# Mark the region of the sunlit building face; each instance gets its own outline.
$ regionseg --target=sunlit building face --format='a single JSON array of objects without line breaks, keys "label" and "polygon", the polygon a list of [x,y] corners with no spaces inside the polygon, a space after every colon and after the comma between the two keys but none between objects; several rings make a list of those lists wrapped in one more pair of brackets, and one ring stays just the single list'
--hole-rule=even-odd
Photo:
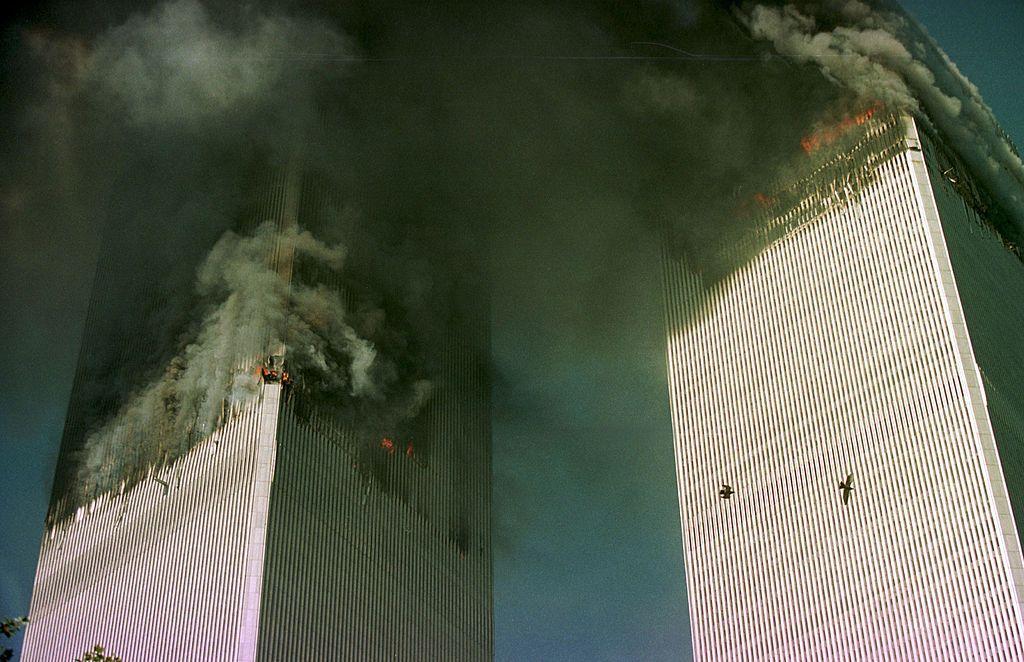
[{"label": "sunlit building face", "polygon": [[[321,392],[296,369],[283,345],[260,336],[245,348],[264,348],[260,356],[243,356],[247,374],[259,375],[252,399],[218,408],[214,424],[193,439],[173,439],[186,450],[170,461],[153,464],[83,503],[54,502],[41,547],[22,659],[31,661],[72,660],[98,642],[124,659],[150,662],[188,660],[219,662],[350,659],[490,660],[493,656],[492,562],[490,526],[490,383],[486,356],[489,340],[486,303],[453,315],[436,348],[438,376],[423,409],[403,425],[344,417],[344,406]],[[294,163],[268,179],[254,217],[284,230],[298,224],[315,230],[326,191]],[[135,338],[111,337],[96,325],[87,327],[75,393],[110,385],[86,358],[104,342],[121,349],[115,368],[143,350]],[[342,290],[317,264],[303,263],[294,247],[279,241],[265,259],[288,287],[298,283]],[[116,425],[113,447],[120,453],[131,454],[135,441],[157,435],[156,425]],[[88,399],[72,397],[64,439],[75,439]],[[101,311],[111,304],[99,279],[92,306]],[[60,462],[74,463],[76,453],[65,452]]]},{"label": "sunlit building face", "polygon": [[768,207],[765,227],[773,228],[762,249],[726,277],[710,282],[680,261],[666,258],[664,281],[668,334],[668,367],[694,654],[699,659],[1020,659],[1024,654],[1024,565],[1015,520],[1024,488],[1020,449],[1024,439],[1024,343],[1024,265],[986,219],[985,206],[963,165],[908,118],[876,116],[853,127],[859,137],[805,184],[795,205]]}]

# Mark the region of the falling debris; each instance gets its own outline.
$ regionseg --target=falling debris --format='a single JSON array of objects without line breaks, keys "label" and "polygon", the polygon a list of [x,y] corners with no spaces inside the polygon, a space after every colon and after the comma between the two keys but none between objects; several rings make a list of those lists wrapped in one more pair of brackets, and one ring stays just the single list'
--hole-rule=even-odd
[{"label": "falling debris", "polygon": [[731,486],[727,484],[723,484],[722,487],[718,493],[721,499],[729,499],[734,494],[734,490]]},{"label": "falling debris", "polygon": [[847,476],[845,481],[839,483],[839,488],[842,492],[842,501],[845,506],[848,502],[853,489],[852,484],[852,473]]}]

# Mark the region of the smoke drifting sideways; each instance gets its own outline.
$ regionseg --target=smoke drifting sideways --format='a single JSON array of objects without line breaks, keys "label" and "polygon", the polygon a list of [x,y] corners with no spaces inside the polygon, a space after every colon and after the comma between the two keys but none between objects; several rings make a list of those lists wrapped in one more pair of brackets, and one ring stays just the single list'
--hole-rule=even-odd
[{"label": "smoke drifting sideways", "polygon": [[[24,172],[59,178],[68,191],[58,212],[94,225],[104,240],[86,346],[61,453],[80,458],[88,436],[118,427],[111,414],[174,388],[172,415],[158,424],[169,430],[207,420],[222,400],[242,402],[251,387],[208,345],[219,363],[210,395],[196,391],[206,378],[187,350],[207,333],[242,336],[245,319],[214,306],[243,298],[225,282],[195,291],[195,274],[221,236],[243,223],[259,190],[257,174],[285,167],[301,143],[301,167],[332,193],[331,207],[311,229],[326,247],[346,246],[345,277],[380,326],[371,337],[349,310],[312,335],[344,366],[346,402],[392,403],[399,419],[415,401],[421,379],[431,380],[430,347],[454,308],[475,306],[493,291],[515,291],[517,318],[502,323],[550,330],[585,344],[610,334],[627,338],[636,330],[610,309],[609,293],[623,291],[621,261],[652,236],[711,280],[724,277],[737,262],[721,260],[723,249],[758,227],[749,202],[774,182],[814,169],[799,141],[817,127],[879,100],[931,109],[925,91],[905,82],[906,100],[894,91],[904,77],[897,58],[847,37],[858,29],[881,40],[887,27],[904,29],[892,43],[912,30],[889,9],[825,3],[821,12],[767,3],[673,2],[462,2],[441,11],[427,3],[238,3],[173,0],[133,14],[103,4],[103,20],[66,14],[59,24],[31,27],[22,35],[26,110],[19,119],[31,139],[20,158]],[[556,258],[578,291],[559,295],[550,274],[532,272],[529,237],[555,237],[536,253],[570,247]],[[370,365],[392,364],[391,390],[352,395],[368,351],[361,338],[381,351]],[[811,57],[798,47],[804,37],[814,45],[828,37],[843,45],[842,58]],[[242,255],[262,237],[225,239],[213,254]],[[78,482],[81,474],[58,468],[55,496]],[[267,283],[280,309],[304,303]],[[288,343],[284,321],[263,320],[264,330]],[[144,349],[126,358],[124,338],[137,338]],[[25,222],[51,223],[24,203]],[[86,464],[102,474],[106,449]],[[499,377],[514,381],[516,366],[501,365]],[[992,130],[975,108],[977,131]],[[4,195],[13,196],[25,182],[17,178]],[[998,141],[985,135],[996,163]],[[139,463],[151,450],[129,449]],[[836,36],[815,37],[818,24]],[[384,357],[380,337],[395,349]],[[318,352],[303,358],[316,367]],[[102,26],[84,32],[78,23]]]},{"label": "smoke drifting sideways", "polygon": [[925,30],[896,4],[885,0],[866,2],[859,0],[831,0],[824,2],[794,2],[779,6],[749,2],[736,12],[754,37],[767,41],[779,53],[795,62],[815,64],[825,76],[869,103],[875,99],[891,109],[910,113],[925,121],[959,155],[999,207],[997,214],[998,229],[1012,246],[1024,246],[1024,163],[978,91]]},{"label": "smoke drifting sideways", "polygon": [[375,327],[365,315],[351,315],[339,292],[321,285],[310,286],[284,278],[269,259],[275,249],[340,273],[346,256],[342,246],[329,246],[294,228],[281,230],[268,221],[247,238],[229,231],[218,241],[197,272],[197,292],[207,303],[193,341],[170,361],[162,377],[133,396],[112,419],[87,438],[78,486],[85,491],[84,497],[108,491],[121,480],[130,479],[185,452],[230,417],[257,399],[261,380],[256,370],[269,347],[283,347],[288,369],[343,408],[351,397],[379,402],[387,398],[392,412],[400,405],[404,419],[414,416],[429,396],[431,384],[422,379],[396,387],[397,370],[366,335]]}]

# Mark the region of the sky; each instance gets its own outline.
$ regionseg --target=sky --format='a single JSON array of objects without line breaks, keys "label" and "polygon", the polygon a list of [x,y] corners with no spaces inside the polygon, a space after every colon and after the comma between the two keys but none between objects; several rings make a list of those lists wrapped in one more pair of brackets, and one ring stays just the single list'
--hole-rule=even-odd
[{"label": "sky", "polygon": [[[494,384],[495,628],[497,660],[685,659],[690,647],[666,386],[656,244],[650,232],[637,231],[634,197],[610,162],[646,169],[649,141],[666,137],[669,147],[691,135],[666,121],[645,132],[619,133],[637,109],[608,110],[603,86],[632,78],[628,69],[607,74],[608,64],[555,69],[549,63],[504,63],[499,84],[487,67],[419,67],[414,77],[401,67],[360,69],[346,83],[389,102],[364,112],[384,119],[360,123],[368,135],[416,135],[418,103],[446,120],[443,146],[389,140],[348,142],[365,170],[380,169],[406,188],[381,191],[357,172],[341,182],[359,195],[366,215],[385,215],[396,193],[415,201],[417,214],[435,211],[425,188],[468,201],[447,203],[452,218],[493,218],[491,257]],[[131,154],[137,168],[154,167],[152,179],[170,189],[195,183],[180,172],[190,163],[216,164],[238,139],[208,114],[168,120],[118,88],[103,88],[108,95],[121,95],[131,119],[125,136],[113,137],[105,105],[97,118],[57,112],[40,101],[61,94],[67,81],[46,72],[67,72],[76,63],[74,33],[100,34],[129,15],[127,2],[91,12],[58,2],[8,15],[2,33],[5,84],[0,86],[0,156],[11,184],[0,189],[0,302],[6,314],[0,337],[6,356],[0,378],[0,560],[0,617],[25,614],[100,244],[93,210],[104,209],[115,220],[149,214],[155,220],[179,207],[179,198],[154,194],[144,173],[137,182],[106,162]],[[963,3],[905,0],[904,6],[919,19],[982,94],[1018,146],[1024,143],[1024,82],[1017,40],[1024,27],[1024,4],[986,1],[984,12]],[[605,37],[572,28],[575,14],[543,15],[551,35],[539,34],[530,47],[600,54]],[[660,14],[634,25],[624,18],[607,30],[621,40],[687,33],[687,12],[672,14],[679,26],[652,25],[668,16]],[[635,79],[637,96],[656,106],[693,90],[674,84],[671,69]],[[453,163],[443,176],[413,162],[394,169],[387,157],[406,149],[475,159],[472,168]],[[458,54],[481,45],[473,39],[433,44],[426,38],[410,47]],[[745,77],[742,68],[702,64],[708,78]],[[135,36],[126,31],[103,41],[111,58]],[[400,36],[366,36],[364,48],[391,48]],[[206,198],[215,199],[234,183],[228,176],[210,183]],[[88,173],[59,170],[84,155],[90,158]],[[190,146],[164,161],[163,140]],[[33,44],[43,44],[43,65],[22,55]],[[654,167],[648,177],[630,186],[665,186]],[[490,47],[501,48],[502,16],[497,16]],[[480,95],[450,93],[468,81],[483,91]],[[522,114],[495,124],[501,106]],[[522,98],[547,101],[542,111],[515,101]],[[318,33],[324,48],[340,47],[330,33]],[[66,129],[77,121],[97,128],[84,134]],[[192,215],[202,219],[217,211],[213,203]],[[278,113],[274,96],[257,100]],[[449,29],[425,22],[427,35]],[[487,163],[492,172],[476,173],[476,163]],[[84,181],[97,184],[85,192],[74,189]],[[556,139],[565,134],[577,136],[570,145]],[[667,180],[686,192],[685,181]],[[517,155],[498,160],[501,149]]]}]

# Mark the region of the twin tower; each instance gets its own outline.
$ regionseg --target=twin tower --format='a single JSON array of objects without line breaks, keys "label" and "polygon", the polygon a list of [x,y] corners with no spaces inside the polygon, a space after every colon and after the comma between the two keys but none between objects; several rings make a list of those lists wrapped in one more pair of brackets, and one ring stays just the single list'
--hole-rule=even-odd
[{"label": "twin tower", "polygon": [[[990,220],[983,195],[958,157],[910,117],[892,116],[870,119],[808,178],[773,197],[762,196],[756,244],[725,276],[706,278],[694,265],[667,255],[663,263],[668,374],[694,655],[698,659],[1024,659],[1024,570],[1017,523],[1024,520],[1024,343],[1024,263]],[[83,503],[69,504],[56,493],[40,554],[24,651],[25,661],[71,659],[98,642],[128,660],[485,660],[493,657],[489,385],[487,311],[453,309],[440,336],[433,395],[400,435],[366,421],[340,420],[331,407],[277,378],[261,380],[257,396],[231,411],[184,452]],[[101,267],[67,423],[58,486],[94,422],[115,414],[115,399],[96,395],[95,384],[143,348],[127,323],[120,337],[106,326],[126,291],[103,287]],[[292,170],[267,185],[256,216],[309,228],[324,192]],[[318,279],[279,250],[267,258],[290,279]]]}]

